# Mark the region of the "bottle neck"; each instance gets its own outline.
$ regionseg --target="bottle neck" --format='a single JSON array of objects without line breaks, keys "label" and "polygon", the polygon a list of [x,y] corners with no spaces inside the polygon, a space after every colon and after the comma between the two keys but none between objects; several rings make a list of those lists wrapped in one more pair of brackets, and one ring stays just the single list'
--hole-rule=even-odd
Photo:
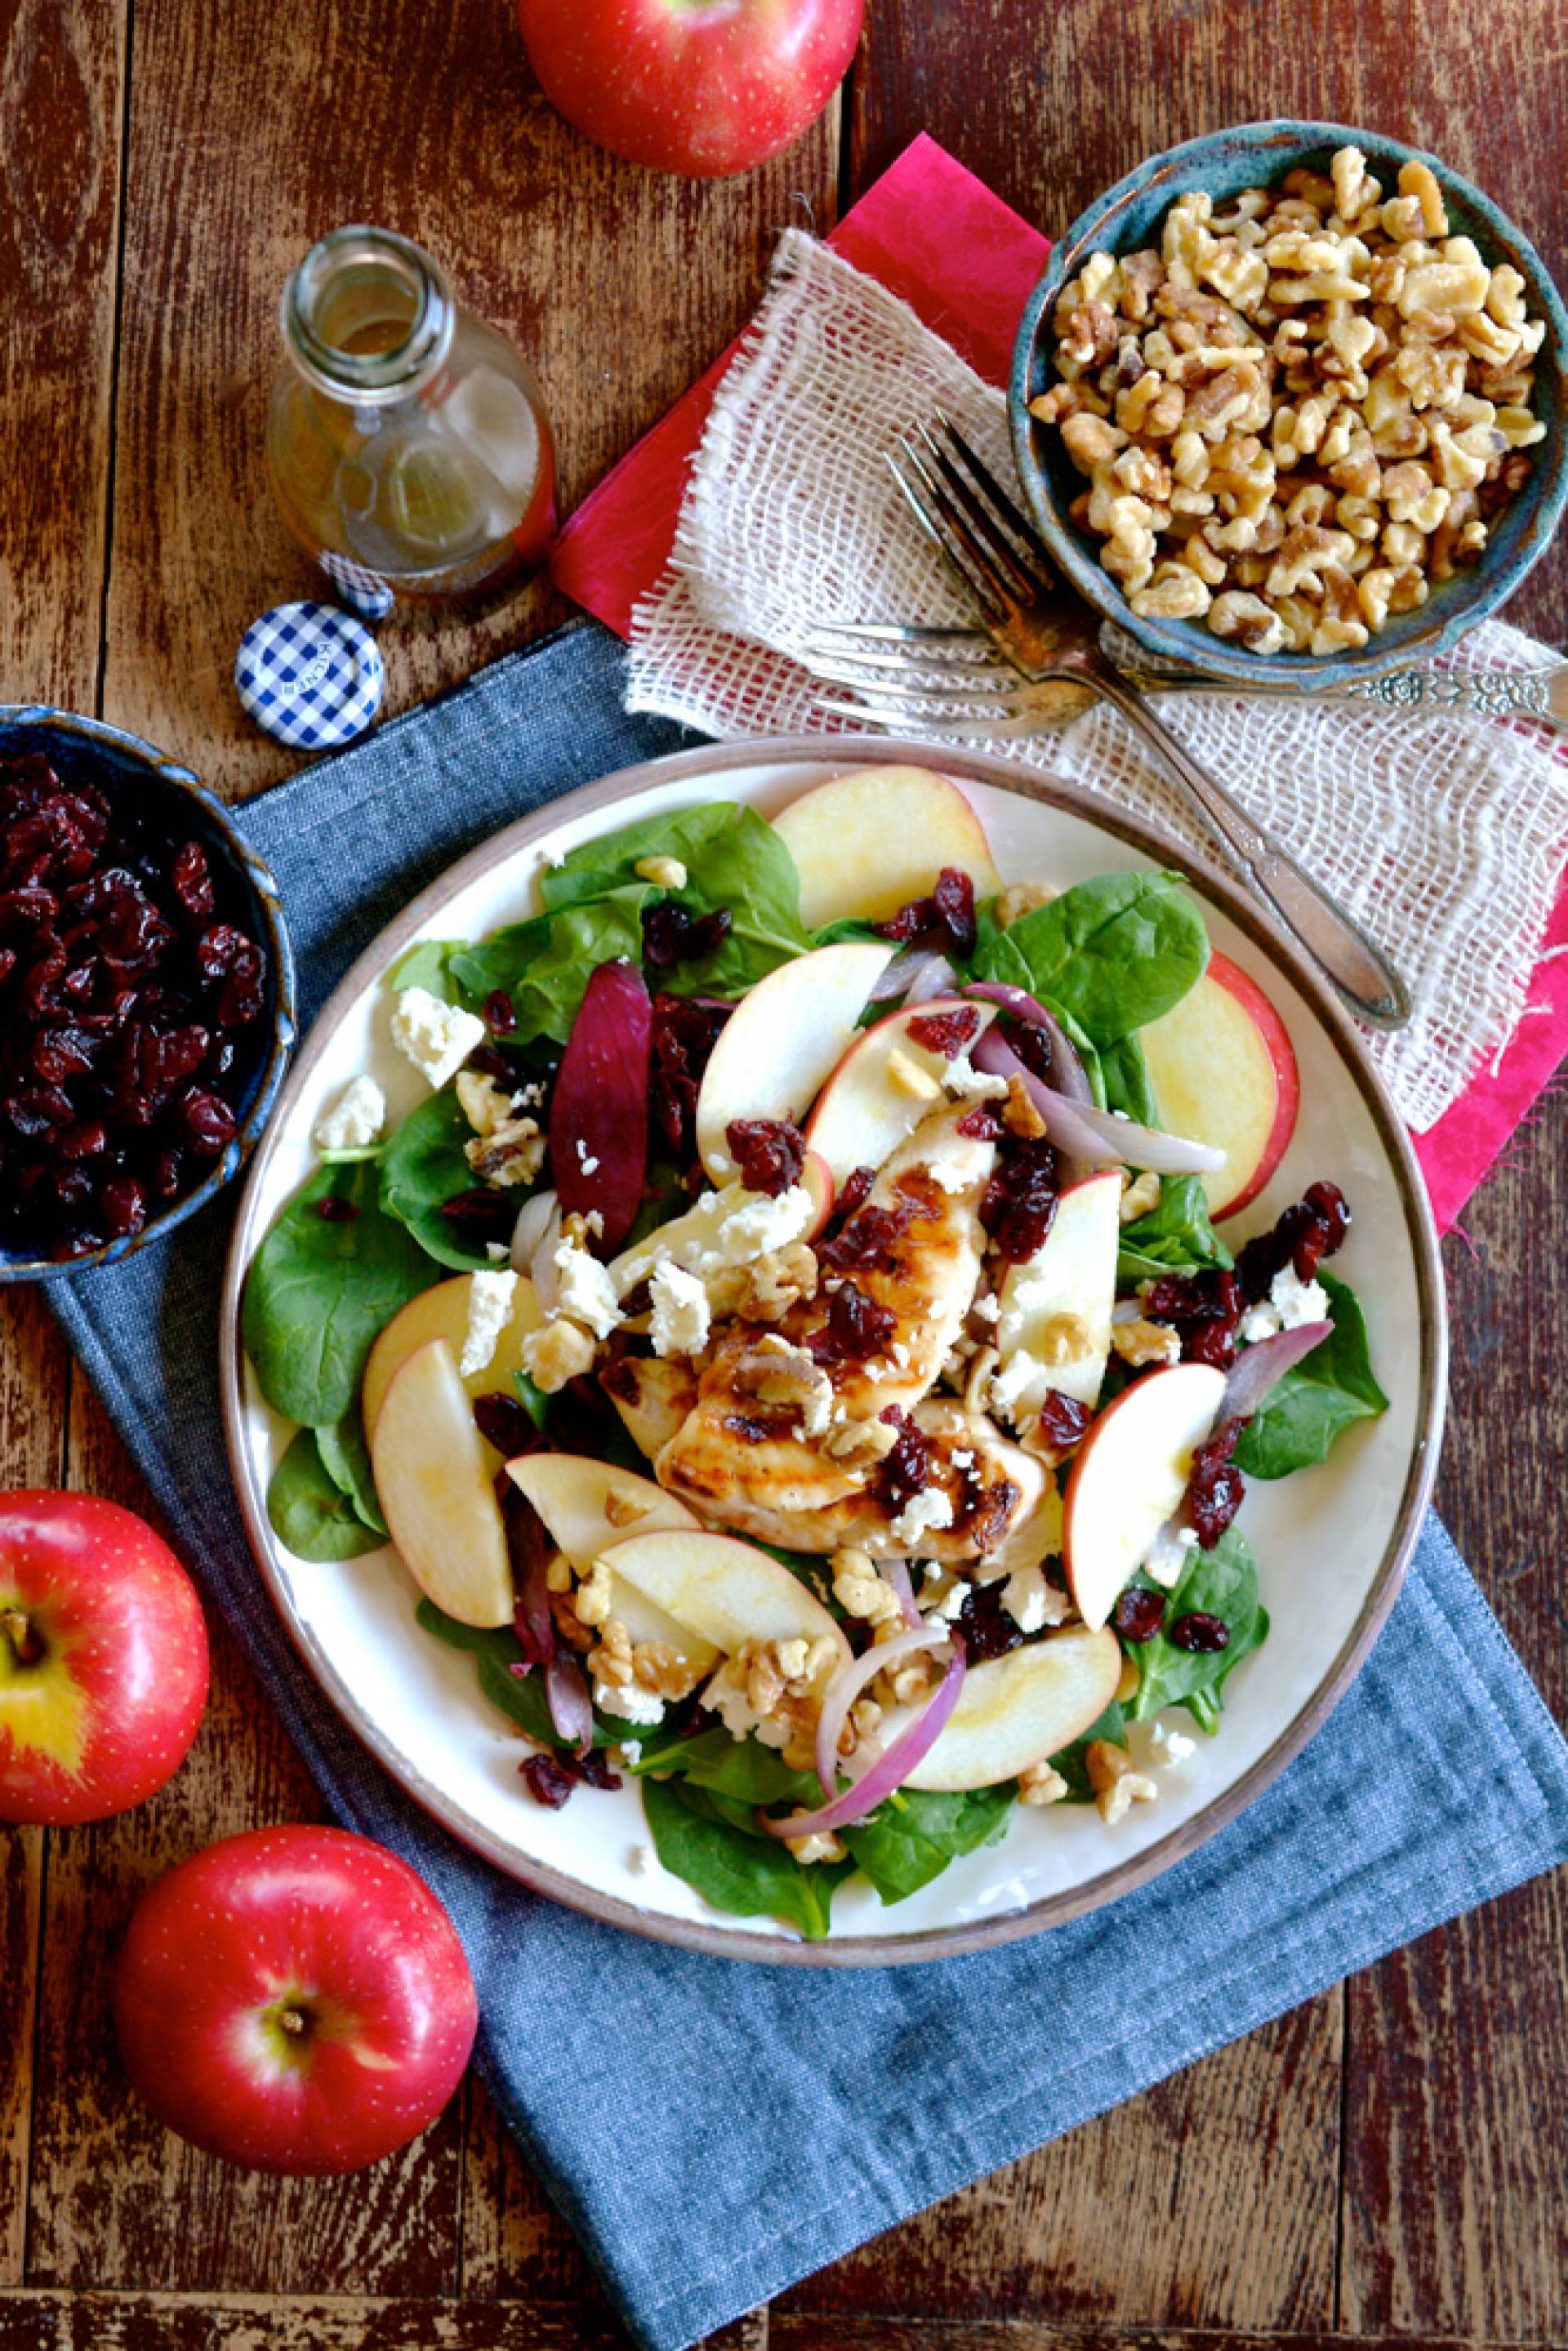
[{"label": "bottle neck", "polygon": [[392,232],[356,225],[331,232],[312,247],[287,282],[281,308],[281,327],[292,361],[308,381],[331,397],[371,405],[389,404],[418,391],[439,370],[452,341],[455,311],[449,286],[439,266],[421,247]]}]

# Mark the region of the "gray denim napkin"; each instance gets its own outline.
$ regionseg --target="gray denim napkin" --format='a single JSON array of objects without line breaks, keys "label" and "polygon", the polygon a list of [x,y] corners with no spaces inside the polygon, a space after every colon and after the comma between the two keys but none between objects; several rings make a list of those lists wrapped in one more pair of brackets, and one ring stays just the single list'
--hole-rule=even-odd
[{"label": "gray denim napkin", "polygon": [[[913,2211],[1121,2101],[1446,1919],[1568,1855],[1568,1750],[1441,1526],[1429,1519],[1404,1593],[1355,1687],[1302,1756],[1243,1816],[1178,1866],[1108,1909],[1002,1951],[909,1969],[838,1972],[776,1969],[688,1954],[605,1928],[533,1896],[460,1848],[387,1782],[317,1692],[272,1610],[247,1549],[227,1474],[215,1394],[216,1301],[230,1217],[220,1200],[174,1242],[48,1290],[50,1301],[207,1591],[235,1630],[340,1819],[402,1853],[439,1893],[460,1928],[481,1993],[480,2066],[502,2112],[586,2248],[634,2338],[651,2351],[675,2351]],[[407,899],[477,839],[570,787],[680,745],[680,729],[621,710],[622,647],[598,627],[579,625],[495,667],[249,807],[244,822],[281,883],[308,1018],[350,960]]]}]

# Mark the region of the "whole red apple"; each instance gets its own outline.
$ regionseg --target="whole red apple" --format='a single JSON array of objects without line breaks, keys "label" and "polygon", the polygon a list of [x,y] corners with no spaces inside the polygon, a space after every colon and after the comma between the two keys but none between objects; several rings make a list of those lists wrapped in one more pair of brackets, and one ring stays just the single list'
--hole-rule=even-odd
[{"label": "whole red apple", "polygon": [[632,162],[689,176],[710,177],[747,170],[792,145],[826,104],[853,58],[865,0],[518,0],[519,23],[530,62],[546,96],[583,133]]},{"label": "whole red apple", "polygon": [[297,1825],[251,1831],[224,1840],[180,1865],[149,1889],[136,1909],[116,1969],[112,2004],[121,2053],[132,2085],[162,2124],[202,2148],[247,2168],[293,2174],[344,2173],[374,2162],[413,2139],[441,2114],[461,2079],[476,2032],[477,2003],[468,1964],[446,1911],[410,1867],[372,1841],[338,1829]]},{"label": "whole red apple", "polygon": [[0,1822],[63,1824],[101,1820],[140,1803],[161,1787],[183,1761],[199,1725],[210,1684],[205,1624],[193,1585],[173,1553],[141,1518],[117,1504],[85,1494],[42,1490],[0,1493]]}]

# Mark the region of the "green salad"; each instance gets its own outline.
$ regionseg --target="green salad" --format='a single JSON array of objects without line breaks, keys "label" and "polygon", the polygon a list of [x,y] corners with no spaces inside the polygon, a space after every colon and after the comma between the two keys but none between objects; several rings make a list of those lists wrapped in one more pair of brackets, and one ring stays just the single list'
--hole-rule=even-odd
[{"label": "green salad", "polygon": [[331,1563],[393,1543],[425,1635],[473,1657],[476,1697],[520,1734],[519,1804],[635,1803],[647,1823],[635,1865],[682,1878],[714,1909],[825,1937],[837,1888],[859,1872],[892,1904],[1009,1832],[1014,1807],[1093,1806],[1109,1832],[1152,1804],[1220,1726],[1226,1684],[1270,1634],[1243,1511],[1247,1485],[1320,1463],[1346,1430],[1385,1410],[1354,1292],[1325,1267],[1350,1233],[1351,1204],[1325,1173],[1272,1215],[1255,1205],[1290,1147],[1300,1086],[1286,1026],[1254,981],[1218,954],[1179,875],[1145,870],[1005,884],[970,804],[946,778],[908,768],[861,768],[804,795],[774,820],[723,800],[659,813],[581,846],[540,872],[537,911],[481,940],[422,941],[391,975],[386,1033],[429,1089],[395,1127],[369,1070],[320,1108],[315,1169],[264,1239],[246,1283],[243,1341],[263,1395],[294,1427],[267,1493],[275,1533],[299,1559]]}]

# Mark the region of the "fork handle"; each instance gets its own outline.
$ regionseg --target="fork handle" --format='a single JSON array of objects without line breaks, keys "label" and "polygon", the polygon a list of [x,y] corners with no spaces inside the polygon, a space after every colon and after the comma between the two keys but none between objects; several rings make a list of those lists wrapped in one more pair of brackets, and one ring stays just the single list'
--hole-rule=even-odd
[{"label": "fork handle", "polygon": [[1195,759],[1153,710],[1142,692],[1103,657],[1093,664],[1094,684],[1150,747],[1188,802],[1224,844],[1246,878],[1316,963],[1356,1017],[1372,1027],[1387,1030],[1406,1026],[1411,1016],[1410,994],[1398,974],[1333,896],[1306,874],[1272,834],[1256,823]]}]

